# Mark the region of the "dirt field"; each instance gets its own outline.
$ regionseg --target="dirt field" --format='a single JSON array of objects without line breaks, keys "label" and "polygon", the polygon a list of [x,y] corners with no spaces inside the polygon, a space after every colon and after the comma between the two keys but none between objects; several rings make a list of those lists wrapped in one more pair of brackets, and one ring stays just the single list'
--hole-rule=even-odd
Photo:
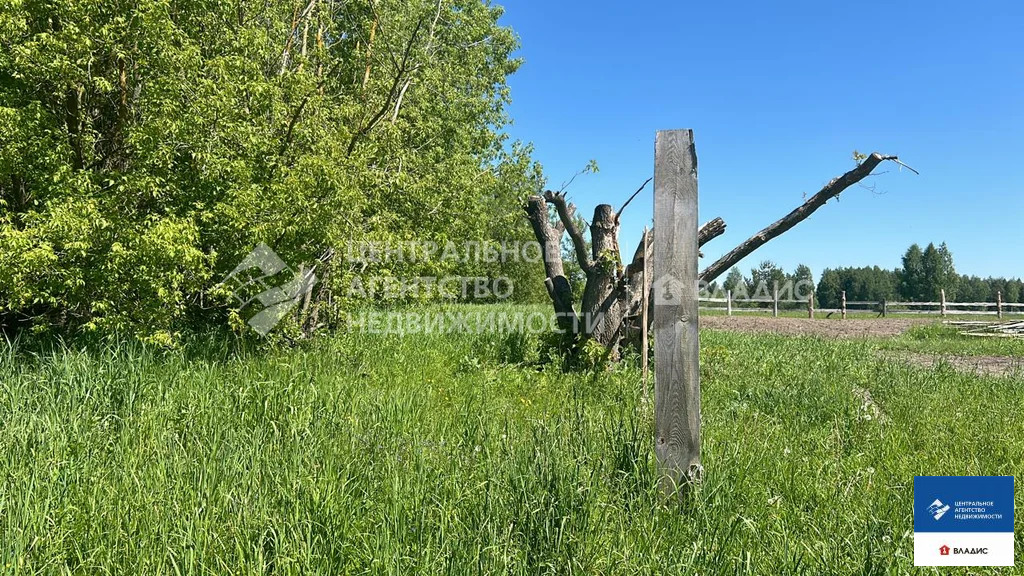
[{"label": "dirt field", "polygon": [[774,333],[786,335],[814,335],[831,338],[887,337],[900,335],[913,326],[934,322],[934,319],[910,319],[902,318],[880,319],[816,320],[807,319],[740,316],[704,316],[700,318],[701,327],[720,330],[761,333]]},{"label": "dirt field", "polygon": [[[705,316],[700,319],[702,328],[751,333],[773,333],[792,336],[811,335],[829,338],[894,337],[901,334],[916,325],[934,323],[935,319],[909,319],[903,318],[883,319],[813,320],[808,319],[737,316]],[[929,368],[945,363],[959,371],[988,375],[1001,375],[1024,374],[1024,358],[1015,357],[939,355],[892,351],[880,351],[879,355],[887,359]]]},{"label": "dirt field", "polygon": [[909,363],[919,366],[930,368],[946,363],[957,371],[974,373],[983,375],[1006,376],[1016,374],[1024,374],[1024,358],[1017,357],[936,355],[905,352],[891,352],[880,354],[885,358]]}]

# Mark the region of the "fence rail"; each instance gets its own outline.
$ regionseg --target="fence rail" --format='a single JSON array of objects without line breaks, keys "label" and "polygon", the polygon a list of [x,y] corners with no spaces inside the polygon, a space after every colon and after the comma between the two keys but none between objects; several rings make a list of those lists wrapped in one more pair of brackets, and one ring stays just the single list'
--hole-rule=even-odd
[{"label": "fence rail", "polygon": [[[948,302],[943,289],[939,302],[891,302],[886,300],[878,301],[847,301],[845,290],[841,295],[840,308],[815,309],[813,291],[807,299],[780,299],[776,288],[771,299],[762,298],[735,300],[731,291],[726,291],[726,298],[699,298],[699,309],[703,311],[725,311],[727,315],[742,314],[770,314],[775,317],[779,316],[780,305],[789,305],[798,304],[806,307],[809,318],[814,318],[815,312],[827,314],[840,314],[844,320],[849,312],[877,312],[880,317],[885,317],[891,314],[906,314],[921,315],[938,314],[944,317],[950,315],[994,315],[1000,319],[1006,314],[1024,314],[1024,303],[1011,303],[1003,302],[1001,292],[997,293],[996,302]],[[738,307],[739,303],[765,305],[765,307]],[[714,304],[725,306],[712,306]]]}]

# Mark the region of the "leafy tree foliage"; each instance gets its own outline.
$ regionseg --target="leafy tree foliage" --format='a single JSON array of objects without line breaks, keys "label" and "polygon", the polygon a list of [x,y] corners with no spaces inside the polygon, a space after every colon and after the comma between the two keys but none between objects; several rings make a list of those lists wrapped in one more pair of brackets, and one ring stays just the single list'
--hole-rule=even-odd
[{"label": "leafy tree foliage", "polygon": [[959,280],[960,289],[957,295],[957,301],[966,302],[995,302],[997,295],[1001,295],[1003,302],[1010,303],[1024,303],[1024,285],[1020,279],[990,278],[981,278],[977,276],[962,275]]},{"label": "leafy tree foliage", "polygon": [[924,301],[925,297],[927,280],[925,276],[924,259],[922,250],[918,244],[914,244],[908,248],[902,259],[902,269],[899,273],[899,295],[906,301]]},{"label": "leafy tree foliage", "polygon": [[813,274],[809,266],[803,264],[799,264],[791,275],[789,275],[789,279],[793,280],[794,282],[809,281],[813,280]]},{"label": "leafy tree foliage", "polygon": [[937,247],[932,242],[922,251],[916,243],[910,247],[903,257],[903,268],[900,274],[900,285],[899,294],[905,301],[938,301],[941,296],[941,291],[945,290],[947,299],[955,301],[959,282],[953,262],[953,257],[945,243]]},{"label": "leafy tree foliage", "polygon": [[786,275],[786,280],[793,283],[794,289],[795,290],[807,291],[814,288],[814,277],[810,268],[806,265],[800,263],[791,274]]},{"label": "leafy tree foliage", "polygon": [[953,262],[953,257],[944,242],[938,248],[930,242],[923,254],[923,262],[925,278],[922,295],[930,301],[938,301],[941,297],[941,293],[944,289],[947,299],[956,300],[959,281]]},{"label": "leafy tree foliage", "polygon": [[[133,332],[148,340],[170,343],[183,328],[223,318],[224,302],[208,291],[259,242],[266,242],[289,263],[315,266],[322,281],[318,299],[333,290],[335,306],[348,302],[343,288],[354,274],[407,275],[493,272],[494,263],[464,262],[348,262],[341,256],[352,243],[511,241],[531,239],[518,208],[521,197],[539,187],[540,175],[527,147],[508,142],[503,130],[509,96],[506,79],[518,66],[514,33],[496,23],[502,10],[480,0],[331,0],[244,2],[141,0],[24,0],[0,6],[0,251],[0,324]],[[540,285],[538,265],[501,268],[524,279],[517,286]]]},{"label": "leafy tree foliage", "polygon": [[[721,289],[733,291],[734,306],[761,307],[770,307],[775,287],[779,287],[779,296],[781,300],[805,299],[813,286],[813,275],[809,267],[801,264],[791,273],[787,273],[771,260],[764,260],[755,268],[751,269],[750,277],[745,277],[738,268],[731,269]],[[782,308],[799,308],[804,306],[783,302]],[[756,302],[745,302],[748,300],[753,300]]]},{"label": "leafy tree foliage", "polygon": [[898,281],[899,272],[875,267],[825,269],[817,288],[816,295],[820,301],[823,308],[838,308],[841,304],[842,291],[846,291],[847,301],[877,302],[896,299],[896,285]]},{"label": "leafy tree foliage", "polygon": [[786,282],[787,277],[784,271],[780,267],[770,260],[765,260],[760,263],[759,267],[751,270],[751,279],[750,296],[760,298],[771,298],[775,285],[780,287]]},{"label": "leafy tree foliage", "polygon": [[722,286],[723,290],[730,291],[735,295],[743,291],[743,293],[747,293],[747,282],[738,267],[734,267],[729,272]]}]

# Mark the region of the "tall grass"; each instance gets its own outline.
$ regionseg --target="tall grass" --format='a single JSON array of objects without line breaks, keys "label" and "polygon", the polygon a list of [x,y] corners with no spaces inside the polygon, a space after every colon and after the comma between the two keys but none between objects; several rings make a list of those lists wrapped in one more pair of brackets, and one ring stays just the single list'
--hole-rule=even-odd
[{"label": "tall grass", "polygon": [[[0,349],[0,556],[4,573],[373,574],[793,574],[873,574],[910,572],[912,568],[912,487],[914,474],[1020,474],[1024,457],[1024,435],[1018,421],[1024,402],[1021,382],[885,363],[873,354],[873,343],[703,332],[704,446],[706,481],[690,502],[666,503],[659,497],[653,456],[651,407],[639,402],[639,373],[629,363],[611,371],[572,373],[520,361],[537,343],[523,335],[342,335],[295,350],[267,353],[161,353],[128,344],[93,353],[66,349],[30,358],[10,347]],[[866,408],[863,391],[868,390],[880,413]]]},{"label": "tall grass", "polygon": [[963,327],[937,324],[931,324],[914,327],[900,337],[879,343],[881,349],[900,350],[929,354],[969,356],[1001,356],[1024,357],[1024,339],[971,337],[961,334]]}]

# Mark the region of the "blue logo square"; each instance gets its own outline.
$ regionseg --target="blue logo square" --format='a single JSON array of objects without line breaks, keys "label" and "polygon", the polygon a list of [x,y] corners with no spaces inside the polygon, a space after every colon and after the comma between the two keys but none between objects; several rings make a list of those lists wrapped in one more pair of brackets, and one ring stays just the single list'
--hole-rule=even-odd
[{"label": "blue logo square", "polygon": [[914,482],[914,532],[964,533],[1012,533],[1014,529],[1014,478],[1010,476],[987,476],[965,477],[937,476],[917,476]]}]

